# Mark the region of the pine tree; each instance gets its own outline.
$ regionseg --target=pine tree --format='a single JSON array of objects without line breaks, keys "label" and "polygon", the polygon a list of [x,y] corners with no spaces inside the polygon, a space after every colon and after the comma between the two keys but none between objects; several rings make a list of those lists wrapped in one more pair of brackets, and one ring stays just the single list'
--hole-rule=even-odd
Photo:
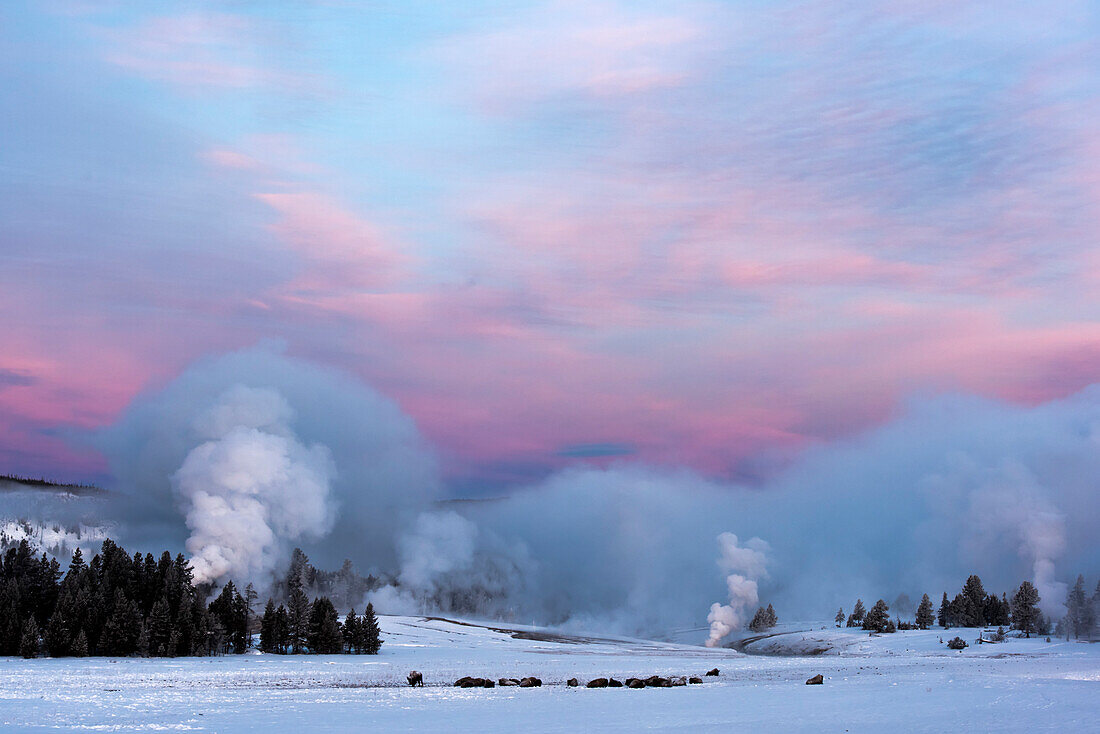
[{"label": "pine tree", "polygon": [[762,607],[758,607],[753,618],[748,626],[751,631],[756,632],[762,632],[768,628],[766,610]]},{"label": "pine tree", "polygon": [[233,612],[232,621],[233,625],[230,632],[234,653],[243,654],[251,645],[249,630],[250,607],[245,597],[236,592],[233,597],[232,612]]},{"label": "pine tree", "polygon": [[1096,591],[1092,597],[1085,602],[1082,617],[1082,634],[1091,640],[1097,627],[1097,622],[1100,617],[1100,580],[1098,580]]},{"label": "pine tree", "polygon": [[55,610],[59,591],[59,582],[63,575],[58,562],[55,558],[48,559],[44,553],[39,565],[40,579],[39,605],[36,614],[38,620],[44,623],[51,617]]},{"label": "pine tree", "polygon": [[[982,581],[978,575],[972,574],[968,578],[962,590],[962,592],[967,598],[976,610],[981,610],[987,597]],[[976,626],[982,626],[979,618],[979,624]]]},{"label": "pine tree", "polygon": [[918,628],[922,630],[928,629],[935,621],[933,613],[933,605],[928,595],[924,594],[918,606],[916,613],[915,622]]},{"label": "pine tree", "polygon": [[143,620],[139,628],[139,632],[135,647],[135,651],[139,656],[148,657],[150,654],[150,639],[148,626]]},{"label": "pine tree", "polygon": [[343,637],[347,652],[353,654],[360,652],[362,631],[360,621],[355,612],[354,608],[351,608],[345,618],[343,625]]},{"label": "pine tree", "polygon": [[1029,581],[1023,581],[1012,600],[1012,622],[1014,628],[1025,632],[1025,636],[1030,637],[1031,631],[1040,632],[1043,624],[1042,616],[1037,606],[1041,599],[1035,587]]},{"label": "pine tree", "polygon": [[233,602],[235,587],[232,581],[228,581],[222,588],[220,594],[207,606],[207,611],[218,623],[216,629],[220,631],[222,644],[218,651],[222,653],[229,652],[232,643],[229,637],[229,631],[234,627],[233,620],[234,615]]},{"label": "pine tree", "polygon": [[891,621],[888,614],[889,608],[885,601],[880,598],[865,616],[863,623],[863,630],[882,632],[886,631],[887,623]]},{"label": "pine tree", "polygon": [[233,582],[229,581],[225,585],[219,595],[208,607],[208,612],[218,621],[218,628],[222,633],[222,652],[238,654],[244,653],[248,646],[248,609],[246,601],[237,590]]},{"label": "pine tree", "polygon": [[23,619],[20,609],[20,602],[19,585],[15,578],[10,578],[0,589],[0,655],[5,656],[17,655],[22,639],[23,627]]},{"label": "pine tree", "polygon": [[852,618],[856,623],[863,623],[866,613],[865,608],[861,599],[858,599],[853,609]]},{"label": "pine tree", "polygon": [[291,589],[287,607],[288,627],[288,635],[291,651],[295,654],[301,653],[306,644],[310,607],[308,600],[299,583],[293,583]]},{"label": "pine tree", "polygon": [[275,613],[274,632],[273,634],[276,651],[282,654],[286,654],[289,642],[289,631],[290,627],[288,614],[284,605],[280,604]]},{"label": "pine tree", "polygon": [[845,621],[845,615],[842,607],[838,609],[837,614],[834,619],[835,623],[838,628],[842,626]]},{"label": "pine tree", "polygon": [[1075,639],[1079,639],[1085,627],[1084,623],[1087,613],[1086,609],[1089,601],[1085,595],[1083,575],[1079,575],[1074,585],[1068,590],[1065,605],[1067,610],[1064,621],[1065,634],[1068,641],[1071,632]]},{"label": "pine tree", "polygon": [[962,619],[957,622],[962,626],[969,627],[979,627],[985,624],[983,609],[986,599],[986,594],[981,581],[977,575],[970,575],[965,583],[961,593],[964,600],[962,607]]},{"label": "pine tree", "polygon": [[373,655],[378,653],[383,642],[380,635],[380,628],[374,610],[372,603],[368,603],[360,621],[360,627],[362,631],[362,653]]},{"label": "pine tree", "polygon": [[[188,603],[180,606],[172,624],[172,633],[170,641],[170,656],[187,656],[200,654],[196,649],[194,621],[192,615],[192,605]],[[175,572],[170,570],[169,575]],[[167,589],[167,576],[166,578],[166,591]],[[171,608],[171,600],[168,604]]]},{"label": "pine tree", "polygon": [[33,616],[29,616],[24,623],[22,630],[19,653],[24,658],[33,658],[37,656],[40,644],[39,631],[37,624]]},{"label": "pine tree", "polygon": [[61,611],[55,611],[50,619],[45,632],[44,641],[47,652],[51,657],[62,657],[68,655],[71,641],[71,634],[68,626]]},{"label": "pine tree", "polygon": [[208,617],[208,627],[206,635],[206,654],[213,655],[224,654],[227,650],[230,643],[228,643],[226,630],[220,618],[216,615],[210,614]]},{"label": "pine tree", "polygon": [[89,576],[90,580],[89,593],[82,622],[82,626],[86,633],[91,654],[106,654],[99,647],[104,627],[106,623],[108,614],[107,595],[107,588],[100,585],[93,590],[91,586],[94,581],[93,567],[98,564],[98,556],[95,556],[89,566]]},{"label": "pine tree", "polygon": [[137,649],[138,640],[141,630],[141,617],[136,605],[127,597],[121,587],[115,590],[113,609],[104,627],[98,649],[100,654],[119,656],[127,656],[133,654]]},{"label": "pine tree", "polygon": [[250,581],[247,585],[243,596],[246,607],[245,625],[246,633],[246,648],[252,648],[252,635],[254,628],[254,607],[259,595]]},{"label": "pine tree", "polygon": [[87,637],[82,628],[73,640],[70,651],[70,655],[77,657],[84,657],[88,655],[89,651]]},{"label": "pine tree", "polygon": [[163,579],[160,573],[157,561],[151,553],[147,553],[144,558],[144,566],[142,572],[143,579],[141,600],[141,609],[143,614],[148,615],[151,611],[152,607],[162,594]]},{"label": "pine tree", "polygon": [[272,653],[276,652],[276,637],[275,633],[276,609],[272,598],[269,597],[262,616],[260,626],[260,650],[266,653]]},{"label": "pine tree", "polygon": [[939,625],[945,629],[949,628],[949,615],[950,607],[946,592],[944,591],[941,604],[938,611],[937,621]]},{"label": "pine tree", "polygon": [[769,603],[765,611],[765,617],[768,629],[775,627],[778,623],[778,619],[775,611],[771,603]]},{"label": "pine tree", "polygon": [[81,549],[78,546],[74,551],[70,561],[69,568],[66,574],[66,578],[74,577],[74,581],[83,581],[83,577],[87,570],[87,564],[85,563]]},{"label": "pine tree", "polygon": [[190,647],[189,655],[213,655],[217,653],[222,642],[221,636],[225,630],[218,631],[218,622],[208,613],[202,600],[197,594],[191,594],[188,616],[188,640]]},{"label": "pine tree", "polygon": [[170,656],[175,653],[170,648],[170,642],[172,634],[172,624],[167,599],[162,595],[156,600],[150,611],[147,624],[148,642],[148,651],[151,656]]},{"label": "pine tree", "polygon": [[337,612],[331,601],[326,597],[321,596],[313,602],[309,616],[307,639],[310,651],[315,654],[337,654],[342,651],[343,644]]}]

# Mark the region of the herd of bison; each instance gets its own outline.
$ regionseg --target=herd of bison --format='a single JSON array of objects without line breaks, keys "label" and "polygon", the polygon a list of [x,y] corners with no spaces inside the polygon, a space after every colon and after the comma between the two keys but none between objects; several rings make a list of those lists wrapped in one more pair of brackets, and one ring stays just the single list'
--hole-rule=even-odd
[{"label": "herd of bison", "polygon": [[[689,677],[683,676],[667,677],[654,675],[647,678],[627,678],[623,681],[608,677],[601,677],[590,680],[585,684],[585,688],[628,688],[637,689],[649,687],[659,688],[674,687],[703,683],[702,677],[695,676]],[[494,682],[492,679],[466,676],[456,680],[453,687],[466,688],[488,688],[512,686],[525,688],[542,686],[542,679],[532,676],[521,678],[501,678]],[[424,686],[423,675],[418,671],[413,671],[406,677],[410,686]],[[819,674],[806,681],[807,685],[823,684],[823,676]],[[578,678],[570,678],[565,684],[570,687],[581,687]],[[704,675],[718,677],[719,669],[713,668]]]}]

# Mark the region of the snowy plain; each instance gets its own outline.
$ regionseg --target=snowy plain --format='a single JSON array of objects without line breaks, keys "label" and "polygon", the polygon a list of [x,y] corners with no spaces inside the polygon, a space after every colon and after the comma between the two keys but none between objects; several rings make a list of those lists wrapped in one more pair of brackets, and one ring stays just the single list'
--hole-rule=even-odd
[{"label": "snowy plain", "polygon": [[[380,617],[385,643],[379,656],[283,656],[256,654],[192,659],[0,659],[0,730],[7,732],[81,731],[332,732],[500,732],[959,731],[1100,731],[1100,645],[1077,642],[1013,639],[997,645],[973,645],[977,630],[911,631],[882,636],[815,625],[788,625],[784,632],[745,645],[750,652],[620,638],[569,636],[514,626],[501,627],[419,617]],[[699,675],[716,666],[722,673],[698,685],[640,690],[568,688],[563,683],[572,676],[584,681],[600,676]],[[451,684],[462,675],[494,678],[533,675],[543,678],[543,688],[457,689]],[[956,653],[941,644],[959,632],[972,646]],[[425,688],[408,688],[404,677],[413,668],[424,673]],[[825,685],[806,686],[805,679],[823,673]]]}]

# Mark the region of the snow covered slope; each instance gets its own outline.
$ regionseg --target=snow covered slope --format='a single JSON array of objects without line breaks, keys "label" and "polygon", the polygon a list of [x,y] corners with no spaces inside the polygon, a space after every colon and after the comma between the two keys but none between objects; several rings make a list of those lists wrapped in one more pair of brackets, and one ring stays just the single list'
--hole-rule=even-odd
[{"label": "snow covered slope", "polygon": [[0,478],[0,552],[17,545],[25,538],[36,554],[44,552],[59,559],[63,567],[78,546],[86,556],[97,550],[104,539],[110,535],[113,527],[98,518],[107,493],[94,487],[45,483],[28,483],[10,478]]},{"label": "snow covered slope", "polygon": [[[221,732],[260,731],[496,732],[783,731],[1093,731],[1100,711],[1100,645],[1017,641],[949,654],[928,633],[906,632],[875,638],[837,630],[861,647],[852,653],[810,657],[745,655],[734,651],[616,638],[583,638],[530,628],[485,626],[419,617],[381,617],[385,643],[379,656],[276,656],[256,654],[205,659],[0,659],[0,731],[75,730],[119,731],[176,730]],[[714,666],[722,673],[700,685],[659,689],[576,689],[563,684],[570,677],[701,674]],[[464,675],[495,678],[535,675],[544,679],[544,688],[455,689],[450,683]],[[408,689],[403,678],[412,668],[424,672],[425,688]],[[805,686],[805,680],[818,672],[826,676],[823,686]]]},{"label": "snow covered slope", "polygon": [[[735,649],[754,655],[807,656],[861,656],[868,657],[965,655],[969,658],[975,657],[994,658],[1006,655],[1044,656],[1065,654],[1068,649],[1079,651],[1077,644],[1055,638],[1049,643],[1040,637],[1025,638],[1012,631],[1003,643],[978,643],[979,630],[966,628],[918,630],[905,631],[889,634],[872,634],[857,628],[839,628],[809,624],[799,625],[795,623],[766,634],[742,638],[734,645]],[[957,635],[970,645],[962,653],[948,649],[945,644]],[[985,639],[991,637],[988,630]]]}]

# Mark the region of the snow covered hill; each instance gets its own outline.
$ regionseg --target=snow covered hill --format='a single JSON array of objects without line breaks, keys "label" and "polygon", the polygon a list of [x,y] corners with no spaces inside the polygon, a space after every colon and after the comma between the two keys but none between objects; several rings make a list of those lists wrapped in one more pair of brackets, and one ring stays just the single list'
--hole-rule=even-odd
[{"label": "snow covered hill", "polygon": [[[1022,640],[952,653],[937,643],[938,633],[908,632],[873,637],[843,630],[817,630],[852,642],[834,654],[813,656],[768,656],[625,638],[560,635],[550,630],[427,618],[381,616],[385,643],[379,656],[281,656],[257,654],[198,659],[0,659],[0,729],[7,731],[105,730],[111,731],[180,730],[222,732],[258,731],[527,732],[933,731],[967,730],[1032,732],[1094,729],[1100,705],[1100,645]],[[565,680],[666,674],[699,675],[716,666],[722,673],[698,685],[640,690],[569,688]],[[452,681],[464,675],[493,678],[535,675],[544,681],[543,688],[458,689]],[[425,688],[410,689],[403,680],[413,668],[424,673]],[[823,673],[824,686],[806,686],[806,678]]]},{"label": "snow covered hill", "polygon": [[[1066,652],[1065,645],[1077,645],[1054,638],[1050,643],[1039,637],[1025,638],[1019,633],[1011,632],[1002,643],[978,642],[980,630],[966,628],[915,630],[886,634],[872,634],[857,628],[836,628],[831,625],[792,623],[763,634],[747,636],[733,643],[732,648],[754,655],[801,656],[857,656],[880,657],[926,655],[957,655],[961,653],[947,649],[946,643],[958,635],[970,646],[962,653],[970,657],[996,657],[1010,654],[1032,656],[1057,655]],[[990,639],[992,630],[986,630],[985,638]]]},{"label": "snow covered hill", "polygon": [[49,522],[41,523],[24,519],[0,519],[0,552],[17,545],[25,539],[36,554],[46,553],[61,559],[68,559],[78,546],[86,556],[96,551],[102,541],[109,537],[110,529],[107,525],[88,525],[81,523],[70,525]]},{"label": "snow covered hill", "polygon": [[97,550],[102,541],[110,535],[113,527],[99,519],[99,513],[107,493],[95,487],[47,483],[39,480],[31,483],[8,477],[0,477],[0,553],[26,539],[36,554],[44,553],[57,558],[64,565],[78,546],[86,556]]}]

